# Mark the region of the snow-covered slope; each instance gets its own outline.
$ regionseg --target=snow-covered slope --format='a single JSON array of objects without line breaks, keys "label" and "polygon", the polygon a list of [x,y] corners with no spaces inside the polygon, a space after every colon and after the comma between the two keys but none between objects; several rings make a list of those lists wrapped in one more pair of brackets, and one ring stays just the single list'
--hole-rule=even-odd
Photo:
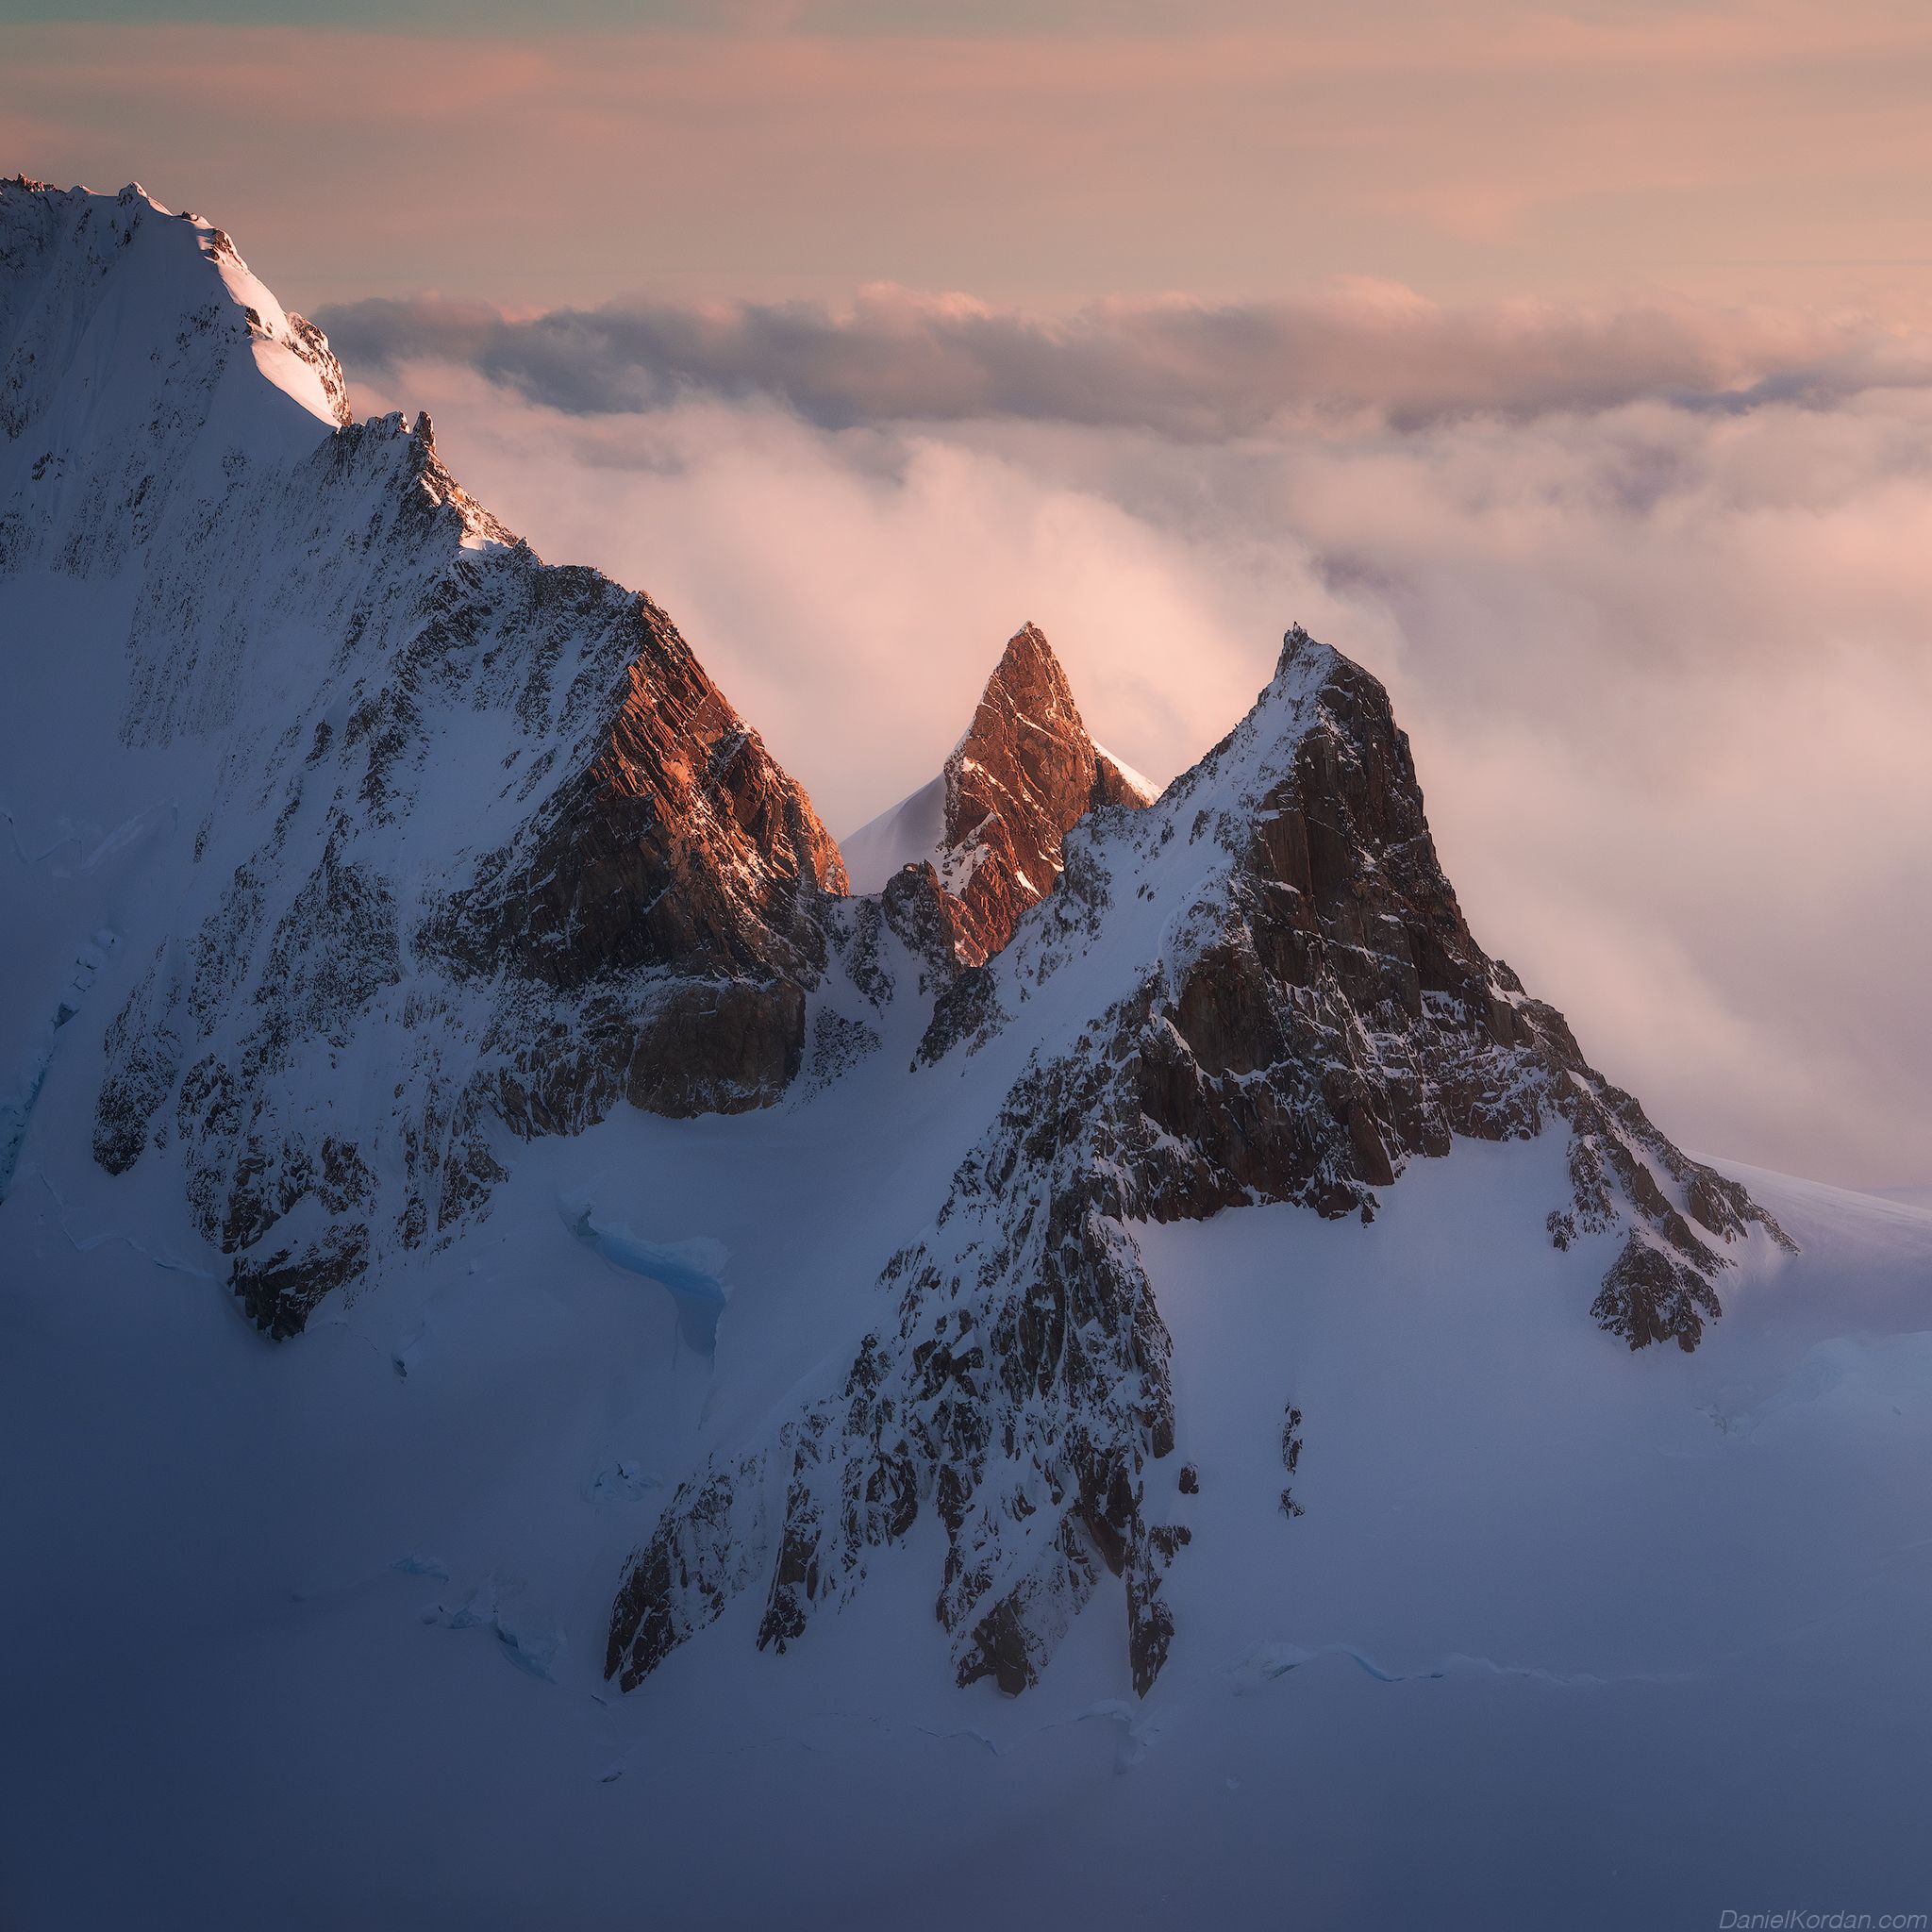
[{"label": "snow-covered slope", "polygon": [[[461,491],[437,458],[428,419],[340,423],[341,376],[319,334],[274,308],[217,230],[163,213],[132,189],[114,199],[0,185],[7,442],[0,446],[0,624],[14,686],[0,765],[24,919],[44,950],[8,987],[11,1142],[18,1144],[54,1054],[99,1069],[92,1149],[112,1174],[148,1162],[175,1170],[196,1237],[219,1250],[250,1316],[276,1335],[481,1208],[505,1168],[494,1140],[577,1126],[622,1100],[675,1113],[766,1103],[787,1085],[803,1051],[805,994],[824,954],[815,901],[844,879],[832,841],[655,607],[590,571],[549,568]],[[63,1038],[75,976],[92,1008],[84,1046]]]},{"label": "snow-covered slope", "polygon": [[1431,841],[1407,746],[1374,679],[1297,630],[1249,716],[1157,801],[1092,794],[1099,761],[1038,633],[1021,632],[981,708],[976,874],[1012,859],[1041,891],[972,903],[953,836],[853,897],[824,831],[657,608],[590,572],[544,566],[448,476],[425,423],[343,424],[327,345],[261,292],[216,232],[145,202],[0,186],[0,782],[8,936],[0,1013],[13,1087],[0,1194],[0,1466],[7,1470],[0,1919],[40,1924],[581,1925],[1670,1924],[1797,1891],[1888,1910],[1918,1895],[1932,1403],[1932,1214],[1688,1158],[1469,931]]},{"label": "snow-covered slope", "polygon": [[[869,1319],[872,1257],[904,1241],[943,1174],[841,1085],[803,1108],[678,1123],[622,1110],[584,1136],[532,1144],[481,1228],[275,1352],[235,1321],[208,1282],[143,1260],[139,1203],[82,1188],[64,1212],[31,1180],[0,1211],[8,1259],[0,1384],[9,1556],[0,1611],[9,1749],[0,1759],[0,1895],[19,1925],[500,1926],[1014,1924],[1578,1926],[1715,1924],[1720,1909],[1776,1897],[1903,1909],[1923,1891],[1923,1721],[1932,1690],[1923,1630],[1932,1547],[1932,1216],[1754,1174],[1746,1178],[1803,1250],[1747,1254],[1698,1352],[1629,1353],[1579,1318],[1601,1257],[1552,1250],[1537,1217],[1567,1183],[1560,1140],[1459,1144],[1391,1189],[1372,1227],[1276,1205],[1136,1231],[1173,1343],[1177,1439],[1163,1504],[1192,1539],[1165,1582],[1178,1637],[1146,1699],[1131,1692],[1118,1598],[1092,1601],[1024,1697],[957,1687],[932,1596],[945,1541],[936,1518],[873,1557],[867,1587],[779,1656],[754,1643],[763,1602],[749,1591],[627,1697],[601,1679],[610,1578],[666,1503],[695,1440],[742,1436],[822,1355],[819,1330]],[[675,1297],[577,1239],[565,1210],[589,1192],[604,1219],[668,1246],[708,1237],[728,1249],[715,1357],[684,1341]],[[1280,1457],[1289,1406],[1307,1443],[1291,1476]]]},{"label": "snow-covered slope", "polygon": [[943,772],[840,841],[853,891],[866,893],[881,891],[893,874],[907,866],[931,861],[937,867],[947,855],[946,824],[946,779]]}]

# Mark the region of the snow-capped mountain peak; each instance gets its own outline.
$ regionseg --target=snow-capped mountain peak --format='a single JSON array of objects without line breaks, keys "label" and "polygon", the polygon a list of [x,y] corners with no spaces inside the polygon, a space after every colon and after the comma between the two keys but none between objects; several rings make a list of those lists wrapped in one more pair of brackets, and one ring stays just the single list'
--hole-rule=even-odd
[{"label": "snow-capped mountain peak", "polygon": [[[1778,1231],[1740,1189],[1685,1158],[1583,1059],[1564,1023],[1476,946],[1435,856],[1406,741],[1372,676],[1296,629],[1250,715],[1157,801],[1094,745],[1045,637],[1029,624],[1010,639],[943,774],[924,851],[893,852],[882,892],[852,901],[837,845],[658,607],[589,571],[546,566],[449,476],[426,419],[341,422],[326,346],[273,305],[219,234],[150,204],[8,188],[6,580],[28,625],[79,621],[96,641],[98,692],[78,708],[52,666],[14,762],[39,809],[102,766],[134,788],[106,842],[142,841],[141,890],[49,922],[102,940],[92,1155],[109,1175],[171,1175],[190,1227],[254,1323],[278,1338],[484,1219],[534,1137],[583,1134],[625,1104],[663,1116],[816,1105],[862,1111],[875,1133],[945,1153],[951,1178],[878,1275],[883,1317],[818,1339],[848,1360],[799,1407],[774,1409],[681,1487],[625,1577],[610,1626],[608,1671],[633,1685],[746,1588],[764,1591],[759,1641],[782,1650],[862,1583],[872,1553],[935,1515],[945,1539],[939,1604],[958,1679],[1031,1684],[1107,1572],[1124,1580],[1132,1682],[1144,1692],[1176,1636],[1162,1580],[1188,1540],[1152,1478],[1181,1439],[1166,1325],[1133,1229],[1264,1201],[1369,1220],[1408,1163],[1470,1140],[1566,1136],[1569,1186],[1544,1208],[1549,1240],[1604,1255],[1593,1317],[1630,1344],[1698,1342],[1736,1241]],[[32,1141],[34,1093],[75,1050],[49,991],[18,1137]],[[907,827],[853,841],[863,866]]]},{"label": "snow-capped mountain peak", "polygon": [[[916,1909],[941,1924],[1492,1922],[1498,1895],[1542,1922],[1644,1925],[1782,1896],[1899,1905],[1924,1863],[1914,1760],[1932,1407],[1932,1214],[1687,1157],[1470,928],[1433,839],[1409,744],[1376,677],[1295,626],[1249,712],[1158,796],[1092,741],[1042,635],[1015,633],[943,772],[845,855],[658,605],[589,569],[548,565],[450,475],[425,415],[350,422],[327,344],[258,285],[218,229],[149,201],[0,182],[0,1461],[9,1472],[8,1903],[33,1924],[476,1923],[887,1924]],[[1495,1843],[1494,1886],[1457,1879],[1459,1848]],[[741,1855],[750,1816],[786,1857]]]},{"label": "snow-capped mountain peak", "polygon": [[[388,1259],[451,1238],[504,1174],[501,1139],[580,1127],[622,1101],[675,1113],[763,1105],[783,1091],[802,1055],[805,996],[824,951],[814,901],[845,882],[835,844],[656,606],[586,569],[551,569],[462,491],[437,457],[427,417],[347,423],[340,373],[319,334],[277,308],[218,229],[167,214],[135,192],[114,198],[0,184],[0,338],[8,440],[0,447],[0,575],[12,579],[15,636],[75,632],[92,667],[79,703],[44,650],[8,765],[15,826],[53,825],[82,771],[95,813],[124,786],[145,847],[140,899],[108,924],[120,958],[92,1140],[108,1172],[158,1162],[178,1169],[192,1221],[252,1319],[277,1337],[297,1331],[325,1295],[355,1291]],[[53,991],[24,1000],[25,1060],[45,1070]],[[85,938],[51,921],[55,948]]]}]

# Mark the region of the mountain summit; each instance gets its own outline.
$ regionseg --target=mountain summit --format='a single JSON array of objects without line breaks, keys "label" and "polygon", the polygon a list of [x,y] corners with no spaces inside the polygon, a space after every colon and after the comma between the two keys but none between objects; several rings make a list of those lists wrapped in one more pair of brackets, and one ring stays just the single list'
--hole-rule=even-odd
[{"label": "mountain summit", "polygon": [[961,961],[976,966],[1007,943],[1022,912],[1051,891],[1060,872],[1063,837],[1090,811],[1104,805],[1143,807],[1155,796],[1153,787],[1090,738],[1066,676],[1043,634],[1030,622],[1011,637],[978,702],[971,725],[936,778],[844,841],[845,858],[860,890],[878,890],[903,865],[931,862],[945,891],[957,902],[957,952]]}]

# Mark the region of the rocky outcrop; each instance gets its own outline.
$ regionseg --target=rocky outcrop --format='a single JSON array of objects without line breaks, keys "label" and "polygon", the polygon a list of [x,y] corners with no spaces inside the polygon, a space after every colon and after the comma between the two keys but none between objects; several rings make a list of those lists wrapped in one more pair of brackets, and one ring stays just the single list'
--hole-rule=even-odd
[{"label": "rocky outcrop", "polygon": [[822,964],[824,944],[814,891],[843,893],[846,879],[838,850],[805,797],[730,708],[662,612],[641,596],[629,605],[636,637],[602,741],[588,764],[562,784],[515,841],[483,860],[478,884],[457,896],[444,942],[459,962],[491,972],[503,963],[560,991],[574,991],[610,971],[665,968],[794,979]]},{"label": "rocky outcrop", "polygon": [[[1411,1157],[1446,1154],[1454,1138],[1526,1139],[1559,1122],[1571,1134],[1573,1198],[1551,1216],[1556,1241],[1625,1224],[1628,1236],[1594,1309],[1603,1326],[1637,1346],[1664,1339],[1690,1350],[1719,1306],[1711,1282],[1729,1262],[1724,1249],[1756,1224],[1783,1238],[1740,1187],[1683,1156],[1652,1125],[1635,1100],[1590,1068],[1560,1013],[1526,994],[1516,975],[1476,945],[1436,855],[1408,749],[1381,686],[1358,666],[1291,632],[1275,686],[1299,680],[1312,723],[1246,806],[1246,822],[1214,828],[1236,851],[1222,892],[1191,911],[1189,928],[1156,982],[1136,1056],[1140,1108],[1160,1136],[1153,1212],[1161,1219],[1199,1216],[1252,1200],[1299,1200],[1327,1215],[1374,1212],[1374,1189],[1390,1186]],[[1211,761],[1174,788],[1179,810],[1211,784]]]},{"label": "rocky outcrop", "polygon": [[944,889],[957,902],[957,956],[968,965],[979,965],[1007,943],[1023,911],[1052,890],[1061,869],[1064,835],[1091,810],[1104,806],[1142,807],[1152,795],[1147,787],[1093,742],[1080,716],[1067,679],[1042,632],[1029,623],[1010,639],[980,698],[970,728],[947,759],[940,779],[854,835],[849,845],[873,871],[906,860],[932,863]]},{"label": "rocky outcrop", "polygon": [[[714,1465],[679,1489],[613,1608],[606,1671],[629,1689],[743,1588],[764,1583],[758,1642],[782,1650],[862,1583],[870,1557],[932,1511],[946,1536],[935,1603],[961,1684],[988,1676],[1010,1691],[1028,1686],[1104,1575],[1122,1580],[1131,1680],[1144,1693],[1175,1636],[1161,1580],[1189,1536],[1156,1502],[1184,1486],[1153,1478],[1177,1433],[1168,1338],[1132,1232],[1136,1221],[1200,1218],[1240,1203],[1291,1202],[1367,1221],[1409,1159],[1448,1153],[1453,1141],[1568,1134],[1570,1193],[1548,1217],[1558,1248],[1590,1239],[1608,1259],[1593,1315],[1629,1346],[1697,1344],[1733,1244],[1755,1229],[1786,1240],[1742,1189],[1686,1158],[1585,1061],[1567,1025],[1474,942],[1434,851],[1407,741],[1374,677],[1293,630],[1273,682],[1243,724],[1147,811],[1095,819],[1068,838],[1060,883],[990,965],[958,975],[942,995],[930,1056],[942,1060],[1011,1025],[1067,974],[1094,995],[1073,1037],[1042,1043],[955,1179],[929,1232],[881,1275],[893,1312],[862,1341],[843,1381],[726,1471]],[[690,1563],[723,1482],[741,1507],[783,1510],[773,1560],[723,1576]],[[1135,960],[1114,908],[1152,901],[1163,917],[1158,956]],[[1303,1451],[1303,1418],[1291,1407],[1282,1431],[1283,1469],[1293,1475]],[[1302,1513],[1290,1486],[1280,1514]]]},{"label": "rocky outcrop", "polygon": [[[805,1039],[806,991],[825,961],[822,898],[844,891],[842,860],[807,799],[731,708],[662,612],[641,596],[629,605],[636,639],[597,751],[504,846],[490,855],[425,931],[425,941],[461,981],[506,979],[548,994],[553,1012],[531,1032],[524,1016],[543,1002],[528,996],[512,1004],[492,1042],[511,1055],[493,1097],[497,1111],[521,1132],[569,1129],[601,1117],[619,1096],[649,1111],[684,1115],[769,1105],[797,1074]],[[623,997],[620,989],[644,989],[643,1000]]]},{"label": "rocky outcrop", "polygon": [[[1174,1446],[1170,1342],[1125,1222],[1142,1205],[1115,1159],[1136,1131],[1110,1062],[1088,1043],[1029,1071],[958,1174],[932,1232],[891,1260],[880,1280],[894,1301],[894,1317],[867,1336],[841,1391],[789,1425],[770,1454],[740,1467],[739,1483],[783,1483],[782,1526],[758,1641],[782,1652],[824,1607],[844,1601],[863,1581],[870,1555],[905,1536],[924,1509],[938,1513],[948,1549],[935,1604],[962,1685],[985,1677],[1014,1693],[1028,1686],[1105,1574],[1120,1578],[1126,1592],[1131,1675],[1144,1692],[1164,1662],[1174,1627],[1161,1581],[1189,1531],[1151,1517],[1145,1467]],[[608,1672],[630,1689],[662,1657],[665,1632],[716,1616],[730,1593],[705,1599],[706,1615],[670,1614],[638,1577],[667,1574],[666,1553],[687,1538],[686,1517],[718,1475],[710,1471],[678,1492],[619,1600],[608,1642]]]},{"label": "rocky outcrop", "polygon": [[1089,811],[1105,805],[1144,807],[1148,793],[1091,741],[1064,674],[1042,634],[1030,623],[1013,636],[981,697],[972,725],[945,764],[944,855],[940,875],[961,905],[959,957],[975,965],[1006,945],[1022,913],[1052,890],[1061,869],[1063,838]]}]

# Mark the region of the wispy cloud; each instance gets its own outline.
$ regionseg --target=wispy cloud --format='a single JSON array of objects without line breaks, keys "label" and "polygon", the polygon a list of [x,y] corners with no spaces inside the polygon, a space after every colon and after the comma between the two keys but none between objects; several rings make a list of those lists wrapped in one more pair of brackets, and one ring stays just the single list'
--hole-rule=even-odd
[{"label": "wispy cloud", "polygon": [[1401,427],[1485,411],[1514,418],[1613,408],[1643,398],[1733,411],[1771,400],[1825,405],[1873,388],[1932,384],[1932,339],[1858,320],[1810,318],[1789,310],[1724,310],[1667,300],[1611,307],[1521,302],[1445,308],[1396,285],[1354,281],[1303,301],[1213,305],[1179,300],[1108,303],[1050,320],[961,297],[874,287],[841,308],[810,302],[691,305],[632,300],[513,318],[486,304],[433,298],[372,300],[326,308],[319,318],[350,363],[374,372],[426,358],[463,365],[544,407],[579,414],[653,410],[694,391],[730,398],[767,395],[826,428],[886,421],[1005,417],[1151,429],[1177,437],[1216,440],[1249,435],[1309,412],[1370,412]]}]

